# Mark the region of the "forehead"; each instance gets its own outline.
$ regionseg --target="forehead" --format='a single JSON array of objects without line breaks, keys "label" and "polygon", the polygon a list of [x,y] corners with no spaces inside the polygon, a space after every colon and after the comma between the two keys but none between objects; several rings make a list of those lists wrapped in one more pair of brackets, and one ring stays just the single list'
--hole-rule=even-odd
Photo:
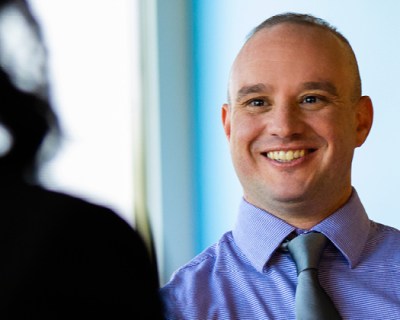
[{"label": "forehead", "polygon": [[[279,79],[282,75],[289,79],[308,82],[312,81],[331,80],[330,77],[337,78],[348,78],[350,60],[347,46],[333,34],[324,28],[290,23],[284,23],[261,30],[248,40],[239,53],[232,67],[229,88],[239,85],[251,85],[251,82],[262,83]],[[270,85],[274,83],[266,83]]]},{"label": "forehead", "polygon": [[273,55],[274,53],[283,59],[302,54],[306,51],[308,53],[317,53],[321,60],[328,56],[335,56],[340,52],[344,57],[348,50],[346,46],[335,34],[319,26],[312,26],[295,23],[290,23],[286,22],[260,30],[250,38],[240,51],[237,58],[240,62],[241,58],[247,59],[251,56]]}]

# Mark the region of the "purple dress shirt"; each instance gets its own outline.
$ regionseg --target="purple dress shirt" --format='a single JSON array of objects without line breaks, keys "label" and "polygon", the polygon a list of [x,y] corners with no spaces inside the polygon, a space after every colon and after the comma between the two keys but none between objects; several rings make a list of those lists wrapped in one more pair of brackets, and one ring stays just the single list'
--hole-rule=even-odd
[{"label": "purple dress shirt", "polygon": [[[267,319],[282,320],[295,319],[294,301],[297,278],[296,267],[290,255],[280,250],[279,246],[290,233],[301,231],[261,209],[243,200],[240,206],[237,221],[233,230],[224,234],[218,243],[208,248],[174,273],[170,280],[161,290],[162,297],[165,304],[166,319],[185,319],[202,320],[209,319],[250,320]],[[324,252],[320,263],[319,274],[321,284],[334,302],[344,319],[394,319],[400,319],[400,230],[374,222],[369,219],[354,188],[353,193],[347,204],[317,225],[312,230],[321,232],[327,236],[331,242]]]}]

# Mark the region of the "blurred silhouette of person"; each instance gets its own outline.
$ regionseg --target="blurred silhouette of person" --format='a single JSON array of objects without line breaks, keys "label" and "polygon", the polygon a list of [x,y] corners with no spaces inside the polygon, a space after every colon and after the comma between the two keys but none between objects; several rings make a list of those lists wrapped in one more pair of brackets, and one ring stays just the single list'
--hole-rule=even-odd
[{"label": "blurred silhouette of person", "polygon": [[55,114],[50,103],[45,42],[42,37],[40,27],[25,0],[0,0],[0,211],[0,319],[34,319],[87,318],[94,319],[98,316],[115,319],[161,319],[161,305],[158,295],[159,284],[156,265],[152,262],[140,235],[126,222],[110,209],[73,196],[49,190],[43,187],[38,178],[41,166],[54,155],[61,140],[61,131]]}]

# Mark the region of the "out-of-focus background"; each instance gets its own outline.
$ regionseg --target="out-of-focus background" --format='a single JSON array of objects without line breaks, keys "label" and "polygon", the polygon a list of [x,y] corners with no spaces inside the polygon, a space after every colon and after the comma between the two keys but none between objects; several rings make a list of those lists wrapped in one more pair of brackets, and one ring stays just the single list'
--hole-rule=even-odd
[{"label": "out-of-focus background", "polygon": [[398,17],[400,1],[388,0],[383,4],[377,1],[347,0],[197,0],[30,0],[44,31],[49,50],[54,102],[65,133],[64,142],[58,155],[48,166],[42,176],[49,187],[79,195],[112,208],[154,242],[162,283],[168,280],[172,272],[206,247],[217,241],[221,235],[232,228],[241,194],[241,189],[231,164],[228,147],[222,128],[220,106],[226,101],[226,88],[230,65],[249,31],[269,16],[286,11],[309,13],[322,17],[337,27],[351,42],[358,58],[363,82],[363,93],[372,97],[375,109],[375,119],[372,131],[366,144],[355,152],[353,182],[371,218],[377,221],[400,228],[400,204],[397,200],[400,171],[397,161],[400,151],[398,76],[400,72],[400,21]]}]

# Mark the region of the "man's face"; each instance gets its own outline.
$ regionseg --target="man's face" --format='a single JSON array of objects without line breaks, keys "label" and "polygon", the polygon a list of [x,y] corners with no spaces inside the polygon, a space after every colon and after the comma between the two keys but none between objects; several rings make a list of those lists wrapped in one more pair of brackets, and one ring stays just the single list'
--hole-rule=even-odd
[{"label": "man's face", "polygon": [[349,53],[335,36],[319,28],[285,23],[260,31],[243,47],[232,68],[229,86],[230,104],[223,106],[222,115],[224,129],[228,139],[235,168],[244,190],[245,199],[257,206],[284,218],[287,213],[314,210],[325,210],[324,215],[330,214],[345,202],[351,193],[351,165],[354,149],[363,143],[369,131],[372,121],[372,105],[367,97],[355,97],[354,91],[355,77]]}]

